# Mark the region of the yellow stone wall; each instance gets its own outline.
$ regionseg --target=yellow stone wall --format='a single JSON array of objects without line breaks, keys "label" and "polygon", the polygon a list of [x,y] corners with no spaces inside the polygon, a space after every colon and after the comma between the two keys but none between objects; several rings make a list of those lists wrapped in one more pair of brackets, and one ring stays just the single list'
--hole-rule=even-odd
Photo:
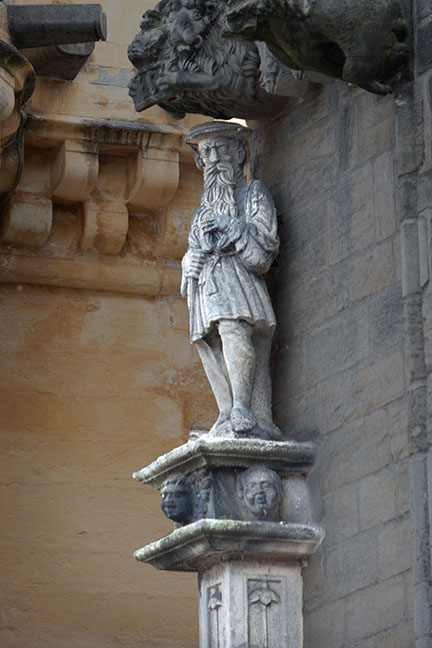
[{"label": "yellow stone wall", "polygon": [[[28,111],[33,117],[26,130],[26,172],[17,193],[32,201],[44,198],[52,207],[51,230],[41,216],[44,235],[24,229],[35,226],[37,209],[25,210],[20,202],[12,217],[21,229],[14,243],[3,238],[0,247],[1,446],[0,461],[0,487],[2,504],[0,622],[0,645],[5,648],[185,648],[197,645],[196,576],[158,572],[133,560],[132,551],[170,531],[172,525],[159,511],[159,495],[133,481],[130,474],[163,453],[185,441],[192,425],[206,426],[216,415],[215,406],[197,356],[187,339],[187,313],[184,301],[178,297],[179,261],[185,248],[188,222],[201,190],[201,175],[194,167],[192,156],[182,144],[182,136],[198,117],[176,122],[156,107],[137,116],[123,82],[130,67],[125,51],[138,29],[141,14],[152,5],[135,0],[103,0],[109,26],[109,42],[97,44],[91,60],[73,83],[40,78]],[[117,120],[154,126],[159,132],[155,150],[170,138],[168,150],[178,156],[179,184],[172,201],[155,209],[131,209],[120,253],[106,253],[95,245],[86,249],[83,242],[85,200],[57,199],[51,192],[62,140],[81,144],[82,121],[86,119],[85,146],[94,138],[99,147],[99,168],[109,169],[114,183],[119,179],[115,205],[120,204],[126,176],[140,150],[136,142],[128,147],[123,140],[114,147],[115,129],[106,137],[97,120]],[[13,155],[6,152],[0,186],[4,193],[13,174]]]}]

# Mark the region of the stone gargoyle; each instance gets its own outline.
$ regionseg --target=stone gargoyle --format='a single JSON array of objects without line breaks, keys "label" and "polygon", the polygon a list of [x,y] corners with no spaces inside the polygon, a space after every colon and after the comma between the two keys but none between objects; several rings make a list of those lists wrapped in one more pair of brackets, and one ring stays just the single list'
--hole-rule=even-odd
[{"label": "stone gargoyle", "polygon": [[355,84],[378,94],[385,94],[391,91],[393,82],[409,57],[408,29],[399,0],[228,0],[224,21],[223,34],[231,38],[239,38],[249,41],[263,41],[278,60],[289,68],[314,71]]},{"label": "stone gargoyle", "polygon": [[[223,38],[221,34],[221,21],[226,5],[225,0],[162,0],[155,9],[146,11],[141,22],[141,30],[130,45],[128,52],[129,58],[138,71],[129,86],[129,92],[134,101],[136,110],[141,111],[157,104],[175,117],[181,118],[187,113],[205,114],[217,118],[229,118],[233,117],[254,118],[266,116],[280,110],[285,100],[282,95],[298,96],[304,93],[305,81],[298,81],[295,73],[284,69],[267,50],[254,44]],[[287,92],[287,79],[292,83]],[[285,89],[278,94],[277,87]]]}]

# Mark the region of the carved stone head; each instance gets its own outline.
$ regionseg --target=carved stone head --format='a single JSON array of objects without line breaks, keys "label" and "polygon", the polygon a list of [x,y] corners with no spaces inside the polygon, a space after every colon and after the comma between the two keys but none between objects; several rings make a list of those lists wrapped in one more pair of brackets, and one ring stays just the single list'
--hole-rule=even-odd
[{"label": "carved stone head", "polygon": [[251,467],[238,476],[237,483],[238,496],[242,501],[249,519],[255,520],[280,521],[279,509],[282,497],[282,483],[280,478],[276,472],[263,466]]},{"label": "carved stone head", "polygon": [[197,50],[201,47],[204,38],[208,30],[210,23],[213,5],[202,0],[170,0],[166,8],[167,17],[166,21],[169,38],[177,53],[181,57],[189,57]]},{"label": "carved stone head", "polygon": [[140,68],[151,64],[156,61],[161,52],[166,40],[166,34],[163,28],[160,14],[156,11],[147,11],[141,23],[141,30],[133,40],[128,49],[128,57],[135,67]]},{"label": "carved stone head", "polygon": [[239,124],[227,122],[208,122],[199,125],[191,129],[188,134],[185,141],[190,145],[194,152],[196,163],[199,169],[204,170],[213,164],[227,164],[233,167],[242,169],[246,161],[246,150],[243,142],[249,137],[252,131],[248,128],[244,127]]},{"label": "carved stone head", "polygon": [[186,524],[191,521],[193,514],[193,498],[191,486],[187,477],[183,475],[175,475],[164,482],[160,490],[161,494],[161,508],[164,514],[170,519],[179,524]]}]

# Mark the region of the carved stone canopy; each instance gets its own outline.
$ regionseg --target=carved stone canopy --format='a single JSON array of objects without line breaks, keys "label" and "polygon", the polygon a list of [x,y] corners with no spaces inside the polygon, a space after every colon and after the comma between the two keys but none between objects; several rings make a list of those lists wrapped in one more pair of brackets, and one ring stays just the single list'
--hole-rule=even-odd
[{"label": "carved stone canopy", "polygon": [[222,119],[234,117],[255,118],[267,116],[280,110],[288,96],[300,96],[304,94],[308,82],[298,80],[298,75],[282,67],[269,52],[265,46],[226,39],[221,36],[221,23],[226,4],[224,0],[162,0],[154,9],[146,12],[141,23],[141,30],[129,47],[129,59],[138,70],[129,87],[137,111],[142,111],[156,104],[176,117],[181,118],[187,113],[203,114]]},{"label": "carved stone canopy", "polygon": [[240,38],[249,41],[264,41],[277,59],[284,65],[294,69],[310,70],[347,81],[379,94],[391,91],[391,86],[409,56],[408,28],[399,0],[363,0],[356,2],[349,0],[229,0],[225,14],[223,34],[232,38]]}]

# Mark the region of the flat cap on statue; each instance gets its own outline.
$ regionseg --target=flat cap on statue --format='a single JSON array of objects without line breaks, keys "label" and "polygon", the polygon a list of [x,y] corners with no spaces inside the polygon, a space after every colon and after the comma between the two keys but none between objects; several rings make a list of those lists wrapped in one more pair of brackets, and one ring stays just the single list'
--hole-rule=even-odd
[{"label": "flat cap on statue", "polygon": [[185,142],[195,148],[201,140],[211,138],[230,138],[235,139],[238,141],[244,141],[252,134],[252,130],[235,122],[214,121],[203,123],[192,128],[185,137]]}]

